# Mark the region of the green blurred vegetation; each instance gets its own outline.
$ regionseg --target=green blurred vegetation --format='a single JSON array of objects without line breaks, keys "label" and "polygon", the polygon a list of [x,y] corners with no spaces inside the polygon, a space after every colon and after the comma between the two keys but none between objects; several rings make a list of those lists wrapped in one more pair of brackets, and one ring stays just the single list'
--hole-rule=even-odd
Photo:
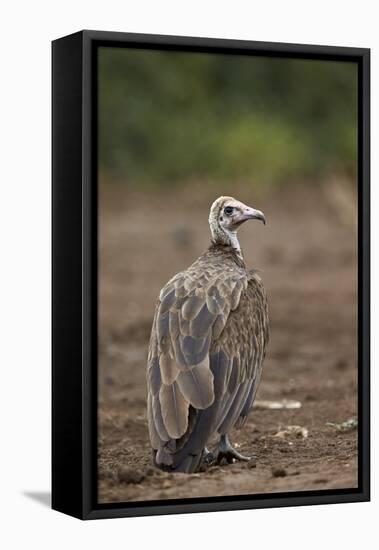
[{"label": "green blurred vegetation", "polygon": [[195,179],[252,181],[263,184],[316,179],[331,173],[355,177],[357,154],[357,67],[354,63],[176,52],[99,48],[99,172],[108,179],[122,181],[130,185],[172,182]]}]

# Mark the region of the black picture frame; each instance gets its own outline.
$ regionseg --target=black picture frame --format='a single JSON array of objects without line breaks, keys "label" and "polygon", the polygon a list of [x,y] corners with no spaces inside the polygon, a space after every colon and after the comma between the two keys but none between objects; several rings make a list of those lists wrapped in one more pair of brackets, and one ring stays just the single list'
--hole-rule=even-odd
[{"label": "black picture frame", "polygon": [[[52,508],[81,519],[89,519],[289,506],[366,501],[370,499],[370,50],[361,48],[292,44],[94,31],[82,31],[54,41],[52,45],[52,158],[53,263],[52,271]],[[97,50],[99,46],[228,53],[298,58],[354,61],[358,64],[359,86],[358,216],[359,316],[358,342],[359,372],[358,409],[359,431],[359,488],[258,495],[108,504],[98,504],[96,496],[97,472],[97,205]]]}]

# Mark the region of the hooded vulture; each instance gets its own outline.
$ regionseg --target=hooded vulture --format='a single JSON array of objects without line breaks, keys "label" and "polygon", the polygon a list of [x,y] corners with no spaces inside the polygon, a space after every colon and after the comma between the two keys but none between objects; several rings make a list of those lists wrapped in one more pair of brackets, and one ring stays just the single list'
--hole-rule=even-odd
[{"label": "hooded vulture", "polygon": [[[220,197],[212,204],[209,217],[211,244],[208,250],[187,269],[174,276],[161,290],[156,306],[148,352],[147,381],[148,390],[147,409],[149,432],[155,466],[166,471],[191,473],[199,470],[203,465],[238,460],[250,460],[232,448],[228,435],[233,427],[242,427],[252,407],[260,379],[269,333],[267,304],[265,291],[258,273],[246,269],[242,253],[237,237],[237,230],[246,220],[257,219],[266,222],[263,213],[247,206],[231,197]],[[210,439],[216,434],[218,438],[217,448],[212,453],[207,449]]]}]

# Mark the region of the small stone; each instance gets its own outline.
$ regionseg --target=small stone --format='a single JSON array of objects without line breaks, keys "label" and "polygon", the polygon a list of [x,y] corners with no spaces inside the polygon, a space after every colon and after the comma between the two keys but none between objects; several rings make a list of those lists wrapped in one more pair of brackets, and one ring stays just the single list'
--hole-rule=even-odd
[{"label": "small stone", "polygon": [[282,399],[281,401],[259,400],[255,400],[253,407],[256,409],[269,409],[273,410],[288,409],[298,409],[302,406],[301,402],[293,400]]},{"label": "small stone", "polygon": [[307,428],[295,425],[291,425],[286,428],[277,432],[273,437],[280,438],[285,439],[283,438],[290,437],[302,438],[304,439],[308,437],[308,430]]},{"label": "small stone", "polygon": [[119,466],[117,473],[118,481],[129,484],[137,484],[142,482],[146,478],[145,474],[141,471],[128,466]]},{"label": "small stone", "polygon": [[340,423],[327,422],[326,425],[334,428],[339,431],[345,431],[354,430],[358,428],[358,423],[357,419],[353,418],[352,418]]},{"label": "small stone", "polygon": [[342,359],[337,360],[335,364],[335,367],[339,370],[345,370],[348,366],[348,361],[347,363],[346,359],[340,358]]},{"label": "small stone", "polygon": [[115,481],[116,476],[115,474],[115,470],[113,469],[109,466],[102,466],[99,470],[99,477],[105,479],[107,478],[113,481]]},{"label": "small stone", "polygon": [[278,467],[276,468],[272,468],[272,476],[276,478],[279,477],[286,477],[287,475],[287,471],[283,468]]},{"label": "small stone", "polygon": [[248,469],[253,469],[257,467],[257,462],[255,457],[252,457],[250,460],[245,463],[245,467]]}]

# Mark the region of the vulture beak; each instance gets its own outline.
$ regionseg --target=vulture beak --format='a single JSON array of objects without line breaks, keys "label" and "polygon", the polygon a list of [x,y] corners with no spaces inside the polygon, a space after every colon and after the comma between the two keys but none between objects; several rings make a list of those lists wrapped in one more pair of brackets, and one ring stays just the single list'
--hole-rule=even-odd
[{"label": "vulture beak", "polygon": [[247,207],[244,207],[241,215],[239,219],[241,223],[248,220],[252,219],[256,219],[262,221],[265,226],[266,222],[265,215],[259,210],[254,209],[250,207],[246,206]]}]

